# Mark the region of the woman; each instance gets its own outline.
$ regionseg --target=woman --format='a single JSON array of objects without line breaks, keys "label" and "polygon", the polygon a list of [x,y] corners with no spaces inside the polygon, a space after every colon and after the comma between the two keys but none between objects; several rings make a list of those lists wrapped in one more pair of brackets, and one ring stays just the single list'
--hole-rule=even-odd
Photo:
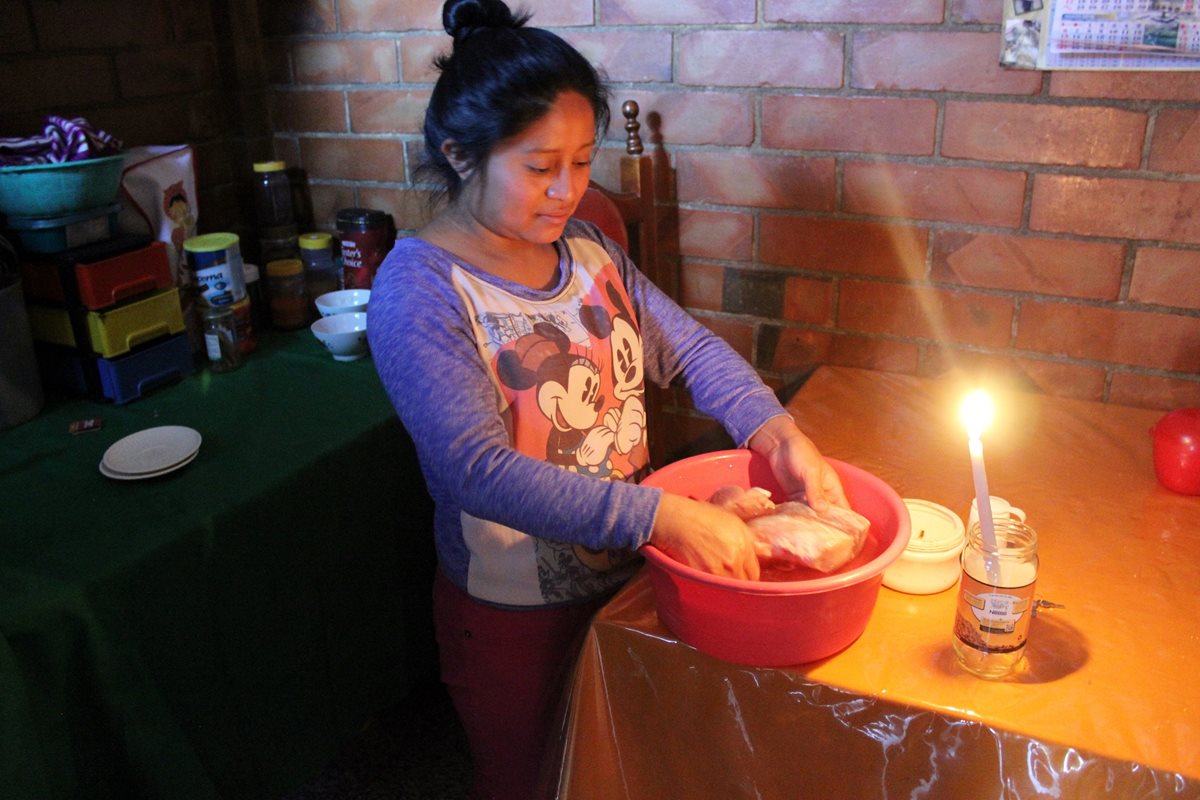
[{"label": "woman", "polygon": [[370,303],[370,345],[381,380],[414,441],[434,504],[439,571],[435,581],[435,611],[442,675],[466,730],[477,771],[472,797],[525,798],[533,796],[559,696],[590,616],[637,567],[636,548],[650,542],[684,563],[718,574],[756,580],[758,567],[749,530],[737,517],[710,504],[636,485],[647,464],[643,381],[683,381],[700,409],[720,420],[736,441],[767,456],[785,489],[804,490],[812,505],[846,504],[838,478],[749,365],[653,286],[610,239],[571,216],[588,184],[591,159],[608,121],[608,96],[596,72],[579,53],[551,32],[526,26],[501,0],[448,0],[443,9],[444,26],[454,39],[453,52],[437,60],[440,71],[425,117],[426,159],[446,187],[447,202],[418,236],[398,242],[376,276]]}]

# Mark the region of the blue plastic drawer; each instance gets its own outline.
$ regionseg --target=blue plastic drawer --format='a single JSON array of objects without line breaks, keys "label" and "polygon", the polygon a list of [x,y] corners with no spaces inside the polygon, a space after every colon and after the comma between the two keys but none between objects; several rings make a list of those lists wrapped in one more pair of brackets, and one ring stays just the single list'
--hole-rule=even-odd
[{"label": "blue plastic drawer", "polygon": [[187,335],[180,334],[168,337],[119,357],[109,359],[79,354],[71,349],[41,344],[37,347],[37,356],[43,380],[47,384],[88,396],[96,400],[107,400],[121,405],[144,396],[157,388],[174,382],[194,372],[194,364]]}]

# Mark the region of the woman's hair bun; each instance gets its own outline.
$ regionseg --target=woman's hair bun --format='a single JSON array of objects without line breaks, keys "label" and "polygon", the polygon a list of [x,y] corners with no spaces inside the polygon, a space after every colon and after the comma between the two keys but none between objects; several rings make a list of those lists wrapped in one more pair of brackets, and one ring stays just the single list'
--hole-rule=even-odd
[{"label": "woman's hair bun", "polygon": [[443,7],[443,24],[446,32],[452,36],[456,43],[477,30],[488,28],[520,28],[532,15],[526,12],[514,15],[506,3],[501,0],[447,0]]}]

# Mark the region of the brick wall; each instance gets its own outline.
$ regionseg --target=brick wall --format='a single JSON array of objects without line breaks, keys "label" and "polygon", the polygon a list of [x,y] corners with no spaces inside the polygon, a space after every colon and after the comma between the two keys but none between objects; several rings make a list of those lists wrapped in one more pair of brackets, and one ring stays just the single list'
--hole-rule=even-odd
[{"label": "brick wall", "polygon": [[257,15],[249,0],[0,0],[0,136],[26,136],[40,132],[45,114],[80,116],[118,137],[128,146],[190,143],[195,146],[201,230],[246,230],[253,221],[247,218],[250,164],[271,155],[272,141]]},{"label": "brick wall", "polygon": [[[998,67],[1000,0],[534,0],[535,23],[558,30],[606,70],[618,101],[636,98],[667,188],[663,246],[679,270],[681,301],[780,386],[821,362],[931,375],[956,367],[1006,374],[1049,393],[1153,407],[1200,405],[1200,213],[1200,73],[1004,71]],[[0,0],[0,12],[20,22],[0,42],[5,63],[3,133],[46,107],[77,107],[136,143],[191,138],[200,143],[210,191],[243,177],[269,116],[276,154],[308,172],[317,220],[327,229],[340,206],[367,205],[390,211],[403,232],[421,225],[427,192],[414,179],[421,115],[433,81],[430,59],[450,41],[440,30],[440,0],[147,0]],[[617,126],[595,174],[613,184],[621,131]],[[222,31],[230,27],[245,40],[231,48]]]}]

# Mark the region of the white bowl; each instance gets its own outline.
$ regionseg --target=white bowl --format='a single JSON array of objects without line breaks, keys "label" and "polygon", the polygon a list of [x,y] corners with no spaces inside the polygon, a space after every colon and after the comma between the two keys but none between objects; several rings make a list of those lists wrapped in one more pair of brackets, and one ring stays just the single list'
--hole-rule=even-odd
[{"label": "white bowl", "polygon": [[910,594],[931,594],[943,591],[956,584],[961,574],[960,554],[965,544],[965,527],[960,517],[944,506],[924,500],[905,498],[904,503],[909,512],[911,523],[911,536],[903,554],[884,571],[883,584],[892,589]]},{"label": "white bowl", "polygon": [[315,306],[322,317],[330,316],[347,313],[366,312],[371,291],[364,289],[349,289],[325,293],[315,298]]},{"label": "white bowl", "polygon": [[367,314],[363,312],[353,312],[319,318],[311,324],[310,328],[313,333],[338,361],[350,361],[360,359],[368,353],[367,333]]}]

